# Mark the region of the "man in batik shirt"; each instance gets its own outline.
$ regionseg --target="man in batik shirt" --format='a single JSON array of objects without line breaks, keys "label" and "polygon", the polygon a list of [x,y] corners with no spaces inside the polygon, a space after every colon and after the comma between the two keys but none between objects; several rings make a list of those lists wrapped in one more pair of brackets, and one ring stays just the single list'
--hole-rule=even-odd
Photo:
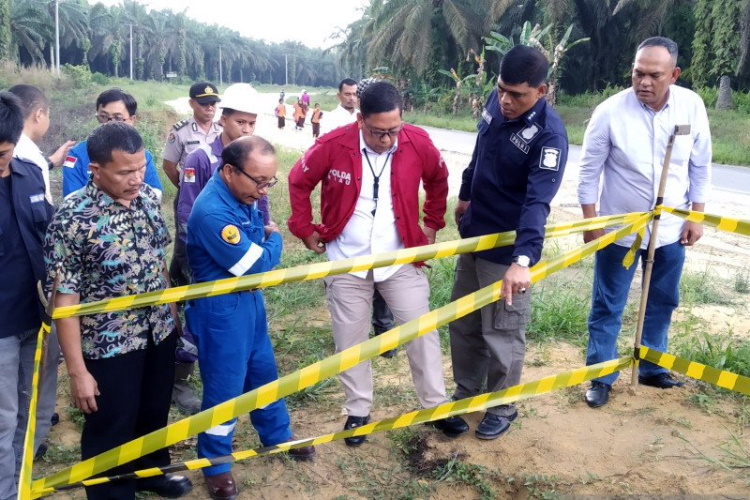
[{"label": "man in batik shirt", "polygon": [[[86,186],[65,199],[48,230],[45,245],[45,257],[50,283],[56,282],[56,306],[61,307],[165,289],[168,285],[165,261],[165,248],[170,242],[168,229],[160,213],[157,194],[144,181],[146,158],[142,139],[134,127],[121,123],[109,123],[95,130],[87,140],[91,176]],[[55,320],[70,379],[70,392],[75,406],[84,412],[85,422],[81,438],[81,456],[86,459],[165,426],[167,422],[174,371],[174,352],[177,338],[174,309],[165,305]],[[88,499],[133,499],[136,491],[152,491],[162,496],[176,498],[189,492],[192,486],[187,478],[170,474],[146,479],[115,482],[87,488]],[[170,464],[169,450],[163,449],[106,472],[111,475]]]}]

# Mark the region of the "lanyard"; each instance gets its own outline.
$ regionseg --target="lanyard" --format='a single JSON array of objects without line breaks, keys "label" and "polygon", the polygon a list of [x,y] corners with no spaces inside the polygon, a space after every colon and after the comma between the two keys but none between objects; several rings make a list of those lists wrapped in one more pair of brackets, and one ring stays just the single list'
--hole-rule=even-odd
[{"label": "lanyard", "polygon": [[372,165],[369,159],[369,155],[365,147],[362,151],[374,178],[373,185],[373,197],[375,205],[371,213],[374,216],[377,210],[379,186],[379,180],[390,158],[392,151],[389,151],[385,161],[382,166],[380,170],[379,174],[376,175]]}]

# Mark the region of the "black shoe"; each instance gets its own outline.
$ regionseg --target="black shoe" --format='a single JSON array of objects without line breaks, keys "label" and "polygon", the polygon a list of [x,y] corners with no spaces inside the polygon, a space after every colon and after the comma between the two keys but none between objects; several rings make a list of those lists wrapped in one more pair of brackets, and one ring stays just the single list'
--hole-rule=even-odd
[{"label": "black shoe", "polygon": [[43,459],[46,454],[48,450],[48,446],[44,443],[40,444],[34,457],[34,461],[39,461]]},{"label": "black shoe", "polygon": [[658,374],[650,376],[638,376],[639,384],[664,389],[669,389],[675,387],[682,387],[684,383],[674,379],[666,371]]},{"label": "black shoe", "polygon": [[152,492],[164,498],[178,498],[185,495],[191,491],[193,486],[191,481],[186,476],[167,474],[165,475],[136,480],[136,491],[147,491]]},{"label": "black shoe", "polygon": [[469,431],[469,425],[460,417],[449,417],[444,419],[438,420],[431,422],[427,422],[427,424],[443,432],[448,437],[455,438]]},{"label": "black shoe", "polygon": [[608,402],[611,386],[607,384],[597,381],[592,381],[590,388],[585,392],[585,400],[589,407],[596,408],[603,406]]},{"label": "black shoe", "polygon": [[507,432],[510,428],[510,423],[516,419],[518,415],[517,411],[507,417],[500,416],[490,413],[486,413],[475,432],[477,438],[485,440],[492,440],[497,438]]},{"label": "black shoe", "polygon": [[[353,416],[349,416],[346,421],[344,428],[344,430],[347,430],[355,428],[360,427],[369,423],[370,415],[363,417]],[[351,446],[353,447],[360,446],[366,440],[366,436],[356,436],[345,438],[344,440],[347,446]]]},{"label": "black shoe", "polygon": [[380,354],[381,357],[388,359],[390,359],[396,356],[398,352],[398,349],[391,349]]}]

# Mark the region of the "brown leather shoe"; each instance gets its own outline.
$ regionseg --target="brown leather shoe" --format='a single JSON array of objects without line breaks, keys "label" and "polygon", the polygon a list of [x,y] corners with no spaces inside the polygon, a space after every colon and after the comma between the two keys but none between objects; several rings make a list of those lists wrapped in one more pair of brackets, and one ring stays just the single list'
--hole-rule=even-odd
[{"label": "brown leather shoe", "polygon": [[230,471],[228,472],[212,476],[205,476],[205,483],[211,499],[216,500],[233,500],[237,498],[238,494],[238,489]]},{"label": "brown leather shoe", "polygon": [[308,446],[299,448],[292,449],[287,452],[289,457],[297,461],[312,461],[316,454],[315,446]]}]

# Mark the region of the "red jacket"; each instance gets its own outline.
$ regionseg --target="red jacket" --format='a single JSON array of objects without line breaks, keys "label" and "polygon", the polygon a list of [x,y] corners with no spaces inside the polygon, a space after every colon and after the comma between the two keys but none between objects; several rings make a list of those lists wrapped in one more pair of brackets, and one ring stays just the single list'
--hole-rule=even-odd
[{"label": "red jacket", "polygon": [[[354,212],[361,188],[362,168],[362,152],[360,148],[360,133],[356,123],[336,129],[319,139],[294,166],[289,175],[289,185],[292,214],[288,222],[289,229],[296,237],[303,239],[318,231],[323,241],[332,241],[340,235]],[[435,147],[424,130],[405,123],[398,137],[398,148],[392,157],[391,174],[392,200],[398,232],[405,247],[413,247],[427,244],[427,240],[419,224],[419,189],[421,180],[426,194],[423,210],[425,226],[438,230],[445,226],[446,199],[448,192],[448,170],[439,152]],[[310,194],[321,181],[321,224],[314,224]]]}]

